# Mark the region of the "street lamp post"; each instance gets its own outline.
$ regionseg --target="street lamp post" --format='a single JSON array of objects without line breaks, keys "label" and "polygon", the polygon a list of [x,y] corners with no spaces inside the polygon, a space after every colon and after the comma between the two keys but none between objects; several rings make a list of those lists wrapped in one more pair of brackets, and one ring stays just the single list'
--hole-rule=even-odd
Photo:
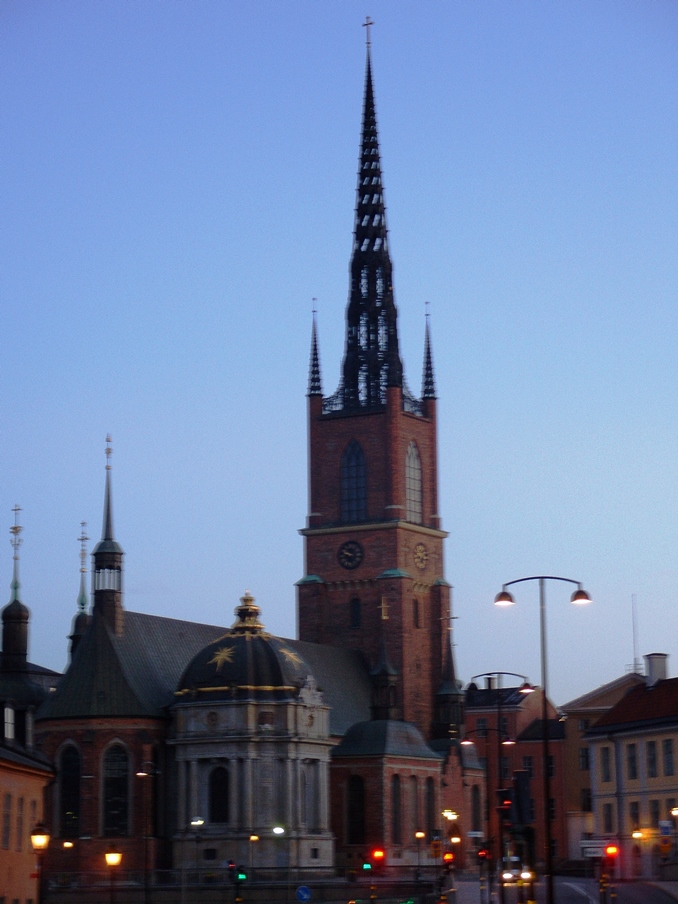
[{"label": "street lamp post", "polygon": [[43,862],[44,854],[50,842],[50,834],[44,824],[40,822],[38,822],[31,833],[31,843],[37,858],[38,868],[37,899],[37,904],[42,904],[44,896],[43,867]]},{"label": "street lamp post", "polygon": [[115,850],[110,850],[105,853],[105,861],[110,871],[110,904],[114,904],[115,874],[115,870],[119,867],[122,860],[122,853]]},{"label": "street lamp post", "polygon": [[199,846],[202,839],[199,830],[204,824],[204,819],[198,816],[191,819],[191,826],[194,830],[195,834],[195,858],[196,880],[196,885],[200,885],[199,878]]},{"label": "street lamp post", "polygon": [[259,835],[252,833],[249,837],[249,862],[250,880],[254,882],[254,847],[255,843],[259,841]]},{"label": "street lamp post", "polygon": [[415,832],[415,837],[417,844],[417,874],[416,879],[418,883],[421,878],[421,866],[420,855],[421,841],[425,836],[425,832],[420,830]]},{"label": "street lamp post", "polygon": [[[471,679],[472,683],[476,678],[483,678],[497,681],[496,692],[497,704],[496,708],[497,718],[496,725],[497,743],[496,747],[497,765],[497,793],[502,789],[504,780],[502,757],[502,747],[514,744],[515,742],[502,727],[502,699],[501,688],[499,683],[502,677],[509,677],[522,679],[522,683],[519,688],[519,694],[527,695],[533,692],[534,688],[530,685],[526,676],[518,673],[503,671],[492,671],[474,675]],[[501,813],[497,813],[498,850],[499,854],[499,872],[498,877],[500,900],[501,904],[505,904],[505,890],[503,878],[504,864],[504,844],[503,819]]]},{"label": "street lamp post", "polygon": [[514,605],[514,598],[505,588],[516,584],[531,581],[539,581],[540,640],[542,692],[542,763],[544,800],[543,804],[545,869],[546,877],[547,904],[554,904],[554,886],[551,820],[550,808],[549,741],[547,686],[546,604],[545,591],[545,583],[548,579],[577,585],[577,590],[571,594],[571,604],[580,605],[591,603],[591,598],[582,587],[582,583],[571,579],[555,576],[532,576],[505,583],[494,601],[495,605],[504,607]]},{"label": "street lamp post", "polygon": [[151,797],[155,802],[155,795],[151,794],[153,787],[152,782],[154,777],[160,773],[152,761],[144,761],[136,775],[137,777],[148,780],[143,782],[143,844],[144,874],[144,904],[148,904],[149,898],[149,858],[148,854],[149,840],[151,836],[152,824],[152,820],[149,828],[149,819],[150,801]]}]

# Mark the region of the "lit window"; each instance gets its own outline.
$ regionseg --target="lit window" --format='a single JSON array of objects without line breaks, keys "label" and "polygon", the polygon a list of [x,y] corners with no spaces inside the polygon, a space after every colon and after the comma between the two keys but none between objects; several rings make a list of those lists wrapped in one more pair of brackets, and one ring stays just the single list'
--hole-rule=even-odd
[{"label": "lit window", "polygon": [[6,704],[4,708],[4,736],[5,740],[13,740],[15,737],[15,716],[13,707]]}]

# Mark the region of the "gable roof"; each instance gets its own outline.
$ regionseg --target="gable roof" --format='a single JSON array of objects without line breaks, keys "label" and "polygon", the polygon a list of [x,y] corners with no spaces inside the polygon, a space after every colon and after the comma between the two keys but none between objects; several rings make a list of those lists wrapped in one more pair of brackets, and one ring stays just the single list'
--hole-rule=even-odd
[{"label": "gable roof", "polygon": [[572,700],[560,707],[561,711],[568,712],[594,710],[609,708],[617,702],[620,697],[630,688],[645,681],[644,677],[636,672],[629,672],[611,681],[602,685]]},{"label": "gable roof", "polygon": [[[183,672],[194,656],[230,629],[222,627],[132,612],[125,610],[123,635],[115,636],[102,616],[95,615],[80,641],[72,661],[55,692],[51,694],[37,713],[38,720],[102,717],[114,718],[129,717],[166,718]],[[330,707],[330,734],[342,736],[351,724],[369,718],[371,691],[368,673],[362,657],[354,651],[293,640],[284,640],[307,661],[326,702]]]},{"label": "gable roof", "polygon": [[639,728],[651,728],[678,724],[678,678],[660,680],[650,687],[645,683],[632,687],[623,698],[597,721],[586,733],[586,737],[618,731],[626,731]]}]

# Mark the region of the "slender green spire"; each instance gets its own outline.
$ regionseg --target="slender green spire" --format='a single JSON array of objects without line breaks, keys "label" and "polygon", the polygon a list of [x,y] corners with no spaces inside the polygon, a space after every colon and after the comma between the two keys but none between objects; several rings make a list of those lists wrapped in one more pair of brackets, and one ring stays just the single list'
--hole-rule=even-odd
[{"label": "slender green spire", "polygon": [[85,577],[87,573],[86,562],[87,557],[86,544],[89,539],[85,532],[86,522],[82,520],[81,525],[81,534],[78,539],[81,545],[80,556],[80,589],[77,601],[79,612],[85,612],[88,600],[86,588]]}]

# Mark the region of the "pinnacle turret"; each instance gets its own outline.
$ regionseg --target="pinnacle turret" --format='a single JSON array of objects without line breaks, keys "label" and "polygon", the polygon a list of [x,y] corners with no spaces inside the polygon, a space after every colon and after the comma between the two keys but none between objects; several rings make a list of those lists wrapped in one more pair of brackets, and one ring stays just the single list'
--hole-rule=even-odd
[{"label": "pinnacle turret", "polygon": [[311,353],[310,357],[309,378],[308,396],[322,395],[321,375],[320,368],[315,312],[314,310],[312,329]]},{"label": "pinnacle turret", "polygon": [[343,408],[371,408],[385,404],[387,387],[403,387],[403,370],[398,348],[397,315],[392,288],[392,266],[388,249],[388,239],[369,45],[368,46],[364,98],[360,161],[357,190],[353,250],[350,267],[350,292],[347,314],[346,352],[343,365]]},{"label": "pinnacle turret", "polygon": [[422,398],[427,399],[437,399],[436,395],[433,366],[428,316],[427,315],[425,335],[424,364],[423,370],[422,391]]},{"label": "pinnacle turret", "polygon": [[123,628],[122,589],[122,564],[123,550],[114,538],[113,531],[110,458],[112,454],[111,438],[109,434],[106,439],[106,476],[102,538],[92,552],[94,571],[93,590],[94,602],[93,611],[95,615],[100,614],[104,617],[115,634],[121,635]]},{"label": "pinnacle turret", "polygon": [[14,524],[10,529],[13,552],[13,575],[11,583],[11,598],[9,603],[2,611],[2,672],[13,672],[26,670],[27,662],[28,633],[29,609],[21,602],[19,592],[20,587],[19,578],[19,548],[22,542],[21,535],[23,528],[18,522],[18,514],[22,509],[16,504],[12,510],[14,514]]}]

